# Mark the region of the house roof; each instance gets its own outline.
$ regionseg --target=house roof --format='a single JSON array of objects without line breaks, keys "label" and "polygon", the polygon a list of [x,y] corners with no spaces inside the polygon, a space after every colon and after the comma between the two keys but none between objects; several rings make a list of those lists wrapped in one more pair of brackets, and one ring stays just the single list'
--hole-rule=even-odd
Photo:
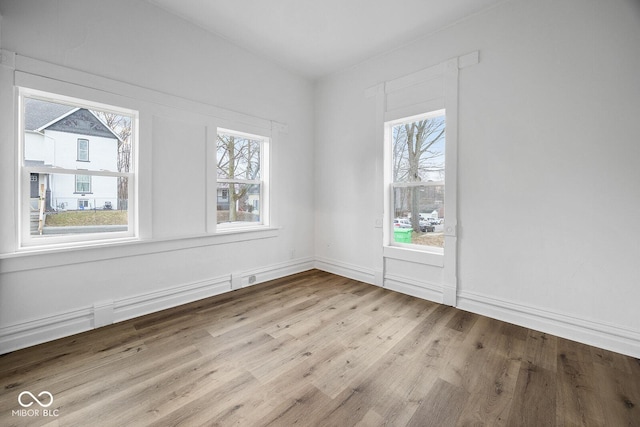
[{"label": "house roof", "polygon": [[68,105],[54,103],[31,98],[25,98],[25,130],[34,131],[62,116],[67,114],[76,108]]},{"label": "house roof", "polygon": [[68,133],[72,133],[84,135],[120,139],[118,135],[114,132],[101,120],[94,113],[87,109],[30,98],[25,98],[25,130],[36,131],[41,132],[45,130],[53,130]]}]

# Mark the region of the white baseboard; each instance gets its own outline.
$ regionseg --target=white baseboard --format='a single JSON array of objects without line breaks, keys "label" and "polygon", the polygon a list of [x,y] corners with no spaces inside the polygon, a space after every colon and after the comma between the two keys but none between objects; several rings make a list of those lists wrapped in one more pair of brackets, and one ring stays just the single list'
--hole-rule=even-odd
[{"label": "white baseboard", "polygon": [[634,357],[640,358],[640,333],[613,325],[592,321],[534,307],[526,306],[501,299],[488,297],[470,292],[459,292],[457,299],[457,308],[532,329]]},{"label": "white baseboard", "polygon": [[443,304],[455,307],[457,306],[457,290],[455,286],[452,286],[443,284],[442,288],[443,300]]},{"label": "white baseboard", "polygon": [[[634,357],[640,358],[640,333],[614,325],[568,316],[561,313],[553,312],[538,308],[516,304],[511,302],[468,292],[461,292],[454,296],[454,289],[401,276],[387,274],[384,279],[385,288],[427,300],[445,304],[454,303],[457,308],[543,332]],[[375,272],[361,267],[333,260],[318,258],[315,263],[315,268],[345,277],[371,284],[375,284]]]},{"label": "white baseboard", "polygon": [[419,298],[439,303],[443,303],[444,296],[443,293],[442,286],[436,284],[425,282],[419,282],[413,279],[398,275],[394,275],[386,274],[384,281],[384,288],[392,290]]},{"label": "white baseboard", "polygon": [[314,268],[314,257],[308,257],[306,258],[296,259],[262,268],[246,271],[241,274],[241,287],[246,287],[295,274],[310,270]]},{"label": "white baseboard", "polygon": [[[92,306],[0,328],[0,354],[9,352],[89,330],[104,323],[95,319],[113,319],[115,323],[226,292],[231,290],[231,274],[197,282],[180,285],[158,291],[114,301],[110,303],[97,303]],[[457,308],[616,352],[640,359],[640,333],[613,325],[573,317],[559,313],[463,291],[458,293],[456,304]],[[345,277],[371,284],[376,283],[376,272],[362,267],[327,259],[316,259],[308,257],[239,273],[242,287],[264,282],[315,268]],[[427,300],[442,303],[448,290],[437,284],[424,282],[397,275],[388,275],[383,279],[385,288]],[[113,310],[112,314],[105,311]]]},{"label": "white baseboard", "polygon": [[342,262],[335,260],[324,258],[315,258],[314,268],[344,277],[370,284],[375,284],[375,274],[374,270],[360,267],[355,265]]},{"label": "white baseboard", "polygon": [[368,269],[342,262],[325,258],[316,258],[315,263],[315,268],[324,271],[344,277],[383,287],[388,289],[423,299],[440,303],[444,302],[443,286],[437,284],[421,281],[398,275],[385,274],[381,271],[377,271]]},{"label": "white baseboard", "polygon": [[138,317],[155,312],[202,299],[220,294],[231,290],[231,276],[222,276],[219,277],[182,285],[158,291],[118,300],[114,301],[114,321],[118,322]]},{"label": "white baseboard", "polygon": [[[119,322],[231,291],[232,275],[225,275],[201,281],[179,285],[152,292],[117,300],[94,303],[92,306],[80,309],[0,328],[0,354],[6,353],[60,338],[87,331],[111,322]],[[247,286],[249,277],[256,276],[255,284],[314,269],[314,258],[305,258],[277,264],[254,270],[239,273],[242,285]]]},{"label": "white baseboard", "polygon": [[93,308],[85,308],[38,319],[6,327],[0,328],[0,354],[6,353],[56,339],[71,335],[91,329],[93,326]]}]

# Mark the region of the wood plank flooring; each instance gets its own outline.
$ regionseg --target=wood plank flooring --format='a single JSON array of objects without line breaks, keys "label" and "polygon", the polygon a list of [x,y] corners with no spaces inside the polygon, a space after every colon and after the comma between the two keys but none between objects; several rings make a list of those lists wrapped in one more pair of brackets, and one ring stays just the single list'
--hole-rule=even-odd
[{"label": "wood plank flooring", "polygon": [[[440,426],[640,426],[640,361],[639,360],[318,271],[314,270],[0,356],[0,426],[28,426]],[[45,417],[42,408],[28,395],[22,396],[29,409],[18,405],[19,393],[50,391],[54,400]],[[49,397],[39,397],[45,405]]]}]

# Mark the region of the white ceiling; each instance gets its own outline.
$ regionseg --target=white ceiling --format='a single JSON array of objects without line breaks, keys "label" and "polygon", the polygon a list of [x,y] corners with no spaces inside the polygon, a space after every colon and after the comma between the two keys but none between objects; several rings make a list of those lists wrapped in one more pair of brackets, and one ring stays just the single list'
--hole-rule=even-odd
[{"label": "white ceiling", "polygon": [[311,78],[318,78],[347,67],[431,33],[505,0],[148,0],[152,3],[248,50],[271,58],[282,66]]}]

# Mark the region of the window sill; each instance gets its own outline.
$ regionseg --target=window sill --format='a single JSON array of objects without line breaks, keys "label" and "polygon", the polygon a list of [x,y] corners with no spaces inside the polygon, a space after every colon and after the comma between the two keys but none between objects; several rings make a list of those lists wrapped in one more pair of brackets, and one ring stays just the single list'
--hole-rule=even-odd
[{"label": "window sill", "polygon": [[122,258],[181,250],[202,247],[273,238],[278,237],[280,228],[276,227],[263,227],[259,228],[228,230],[214,234],[209,234],[153,239],[127,238],[78,243],[65,245],[47,246],[37,246],[22,248],[12,253],[0,254],[0,274],[45,268]]},{"label": "window sill", "polygon": [[237,225],[225,226],[226,222],[222,224],[217,224],[215,234],[221,235],[241,233],[249,233],[273,229],[275,228],[259,224],[253,225]]},{"label": "window sill", "polygon": [[383,255],[385,258],[389,258],[421,264],[430,265],[438,267],[444,267],[444,250],[439,248],[429,247],[420,248],[418,249],[393,246],[383,246]]}]

